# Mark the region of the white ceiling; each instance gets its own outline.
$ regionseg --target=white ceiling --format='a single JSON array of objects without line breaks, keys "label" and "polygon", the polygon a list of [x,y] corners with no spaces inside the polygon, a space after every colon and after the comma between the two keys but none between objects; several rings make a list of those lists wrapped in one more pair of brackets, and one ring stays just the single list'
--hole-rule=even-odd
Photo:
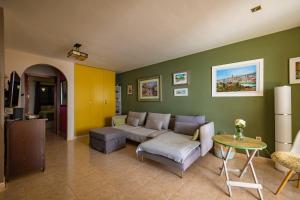
[{"label": "white ceiling", "polygon": [[[81,50],[88,53],[89,57],[83,64],[98,66],[117,71],[122,72],[217,47],[279,31],[300,26],[300,0],[196,0],[20,0],[4,0],[5,16],[5,37],[6,47],[70,61],[73,61],[65,56],[67,52],[77,41],[83,45]],[[249,8],[262,4],[262,10],[256,13],[251,13]]]}]

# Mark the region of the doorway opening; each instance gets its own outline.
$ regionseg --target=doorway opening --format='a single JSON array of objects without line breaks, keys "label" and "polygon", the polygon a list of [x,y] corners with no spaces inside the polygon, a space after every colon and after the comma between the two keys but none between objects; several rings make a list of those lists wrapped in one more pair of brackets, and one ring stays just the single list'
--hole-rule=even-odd
[{"label": "doorway opening", "polygon": [[67,80],[63,73],[59,70],[53,66],[45,64],[39,64],[28,67],[24,72],[22,76],[22,80],[24,84],[23,91],[21,91],[21,96],[24,96],[24,104],[25,114],[34,115],[38,115],[40,118],[47,119],[46,124],[47,131],[58,135],[67,140],[67,98],[68,94],[67,87]]}]

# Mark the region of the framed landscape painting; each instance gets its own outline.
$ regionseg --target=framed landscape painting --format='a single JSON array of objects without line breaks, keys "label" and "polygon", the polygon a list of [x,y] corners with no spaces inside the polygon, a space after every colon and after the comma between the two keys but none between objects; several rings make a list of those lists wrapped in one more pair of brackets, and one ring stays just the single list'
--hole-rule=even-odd
[{"label": "framed landscape painting", "polygon": [[155,77],[144,78],[138,79],[138,100],[141,101],[161,101],[162,99],[161,80],[161,76],[153,76]]},{"label": "framed landscape painting", "polygon": [[263,96],[263,63],[264,65],[263,59],[257,59],[253,60],[235,63],[223,65],[215,66],[212,67],[212,97],[224,97],[247,96]]},{"label": "framed landscape painting", "polygon": [[188,72],[176,72],[178,73],[174,73],[173,76],[173,85],[181,85],[188,84]]},{"label": "framed landscape painting", "polygon": [[290,84],[295,84],[300,83],[300,57],[295,57],[297,58],[291,58],[289,62],[290,78]]},{"label": "framed landscape painting", "polygon": [[178,89],[174,89],[174,96],[188,96],[188,88],[176,88]]}]

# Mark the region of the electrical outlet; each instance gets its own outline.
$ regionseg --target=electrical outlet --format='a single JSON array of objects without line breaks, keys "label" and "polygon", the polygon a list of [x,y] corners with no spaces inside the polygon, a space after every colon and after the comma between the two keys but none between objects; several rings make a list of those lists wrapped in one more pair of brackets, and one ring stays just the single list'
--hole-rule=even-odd
[{"label": "electrical outlet", "polygon": [[256,136],[256,140],[262,141],[262,138],[260,136]]}]

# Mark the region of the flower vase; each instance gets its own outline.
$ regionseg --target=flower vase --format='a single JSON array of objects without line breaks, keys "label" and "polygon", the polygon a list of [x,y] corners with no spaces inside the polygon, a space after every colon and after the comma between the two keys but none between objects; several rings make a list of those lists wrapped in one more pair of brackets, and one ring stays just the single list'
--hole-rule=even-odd
[{"label": "flower vase", "polygon": [[242,139],[244,138],[243,132],[243,128],[240,128],[236,127],[236,134],[235,134],[237,139],[241,140]]}]

